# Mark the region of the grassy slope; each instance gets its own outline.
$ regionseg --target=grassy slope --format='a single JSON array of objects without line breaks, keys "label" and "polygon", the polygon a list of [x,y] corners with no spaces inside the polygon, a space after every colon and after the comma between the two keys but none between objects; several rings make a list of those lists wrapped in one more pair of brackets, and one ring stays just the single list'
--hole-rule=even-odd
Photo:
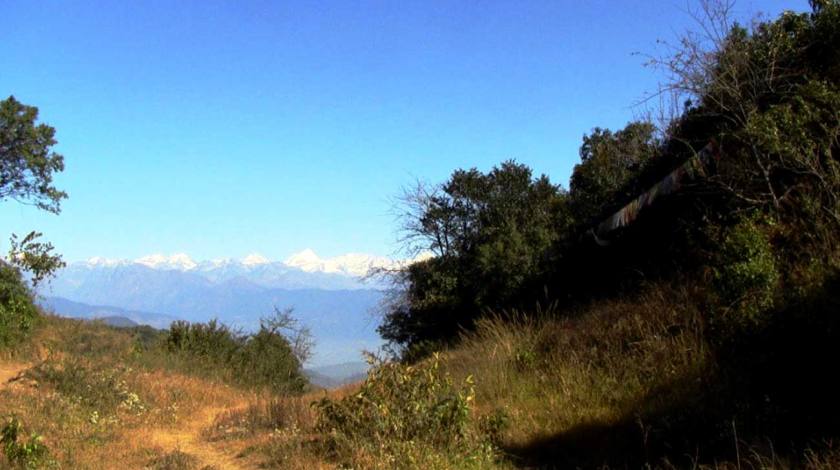
[{"label": "grassy slope", "polygon": [[840,468],[840,452],[831,448],[839,430],[837,388],[830,373],[838,356],[836,311],[839,286],[834,285],[812,302],[778,314],[791,316],[790,323],[780,320],[780,326],[755,338],[738,338],[733,347],[720,346],[704,319],[698,292],[650,285],[637,297],[597,302],[562,320],[548,314],[543,321],[523,317],[515,326],[499,321],[486,321],[463,344],[448,354],[448,365],[455,376],[476,376],[478,413],[503,422],[494,439],[509,465],[546,468],[639,468],[645,466],[668,468]]},{"label": "grassy slope", "polygon": [[[777,468],[793,467],[828,468],[840,467],[840,453],[832,449],[828,433],[790,445],[768,439],[754,423],[762,410],[739,407],[728,377],[729,364],[710,340],[696,296],[686,289],[651,286],[634,298],[600,301],[560,319],[553,311],[521,319],[513,324],[487,319],[457,347],[441,354],[442,368],[459,385],[470,375],[475,380],[475,398],[471,403],[468,434],[494,445],[496,461],[472,460],[474,467],[585,468],[602,467],[637,468],[646,464],[656,467]],[[170,360],[141,350],[129,333],[100,325],[49,317],[29,344],[0,356],[0,368],[21,379],[0,385],[0,416],[17,415],[27,430],[42,434],[56,464],[62,468],[335,468],[339,462],[362,468],[410,467],[406,462],[385,461],[377,448],[401,448],[400,459],[414,459],[418,468],[460,468],[469,462],[446,448],[420,444],[406,447],[394,442],[358,442],[359,452],[339,454],[329,444],[331,436],[318,429],[318,411],[311,404],[322,398],[356,397],[359,384],[331,392],[317,391],[291,398],[233,388],[218,380],[194,376]],[[818,399],[811,391],[821,386],[821,382],[805,383],[796,400]],[[370,421],[371,430],[382,423]]]},{"label": "grassy slope", "polygon": [[[255,442],[252,435],[236,435],[237,439],[219,438],[226,428],[217,429],[216,418],[229,419],[252,404],[263,403],[272,398],[263,393],[235,388],[220,381],[193,375],[179,369],[173,361],[141,350],[130,333],[103,325],[47,316],[44,323],[29,342],[11,351],[0,352],[0,370],[4,371],[0,388],[0,418],[17,417],[23,424],[26,438],[31,431],[40,434],[50,451],[50,461],[41,465],[62,468],[155,468],[166,469],[255,467],[266,459],[261,455],[243,451]],[[0,455],[0,469],[8,464]],[[306,398],[295,398],[288,401],[297,402]]]}]

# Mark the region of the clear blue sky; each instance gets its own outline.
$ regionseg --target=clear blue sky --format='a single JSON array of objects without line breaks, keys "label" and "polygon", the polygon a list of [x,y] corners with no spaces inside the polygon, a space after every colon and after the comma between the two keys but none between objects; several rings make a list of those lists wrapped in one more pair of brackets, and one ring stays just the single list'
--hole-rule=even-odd
[{"label": "clear blue sky", "polygon": [[[57,217],[8,201],[0,206],[0,237],[37,228],[71,261],[96,256],[131,258],[151,253],[185,252],[198,259],[244,255],[255,251],[277,260],[309,246],[325,257],[353,251],[387,255],[396,249],[390,198],[417,178],[439,183],[458,167],[486,168],[512,157],[566,186],[582,135],[595,126],[618,128],[634,117],[633,103],[656,87],[658,78],[634,52],[655,52],[657,39],[671,39],[690,25],[686,1],[392,1],[370,2],[246,1],[42,2],[6,0],[0,3],[0,93],[40,107],[42,120],[54,126],[68,167],[57,183],[71,195]],[[742,18],[760,9],[774,16],[783,9],[806,10],[807,1],[741,1],[736,7]]]}]

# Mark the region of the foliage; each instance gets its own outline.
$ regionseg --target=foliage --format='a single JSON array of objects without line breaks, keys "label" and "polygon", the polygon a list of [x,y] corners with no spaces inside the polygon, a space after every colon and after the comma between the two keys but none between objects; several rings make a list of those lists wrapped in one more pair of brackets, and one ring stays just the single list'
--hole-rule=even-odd
[{"label": "foliage", "polygon": [[51,243],[37,241],[43,234],[33,231],[28,234],[19,242],[16,235],[12,234],[10,241],[10,249],[8,257],[10,263],[31,274],[31,280],[33,287],[38,285],[43,280],[53,275],[58,270],[62,268],[66,265],[62,260],[61,256],[53,252],[54,247]]},{"label": "foliage", "polygon": [[[60,201],[68,196],[53,186],[53,175],[64,170],[63,157],[50,149],[56,144],[55,129],[45,124],[36,124],[38,109],[21,103],[12,96],[0,102],[0,202],[10,199],[54,213],[60,213]],[[29,332],[38,314],[18,272],[12,265],[31,273],[33,287],[64,265],[60,256],[52,253],[53,245],[37,240],[42,234],[32,231],[19,242],[16,235],[11,235],[11,247],[7,261],[0,258],[0,347],[6,346]]]},{"label": "foliage", "polygon": [[317,429],[328,436],[328,445],[343,464],[390,468],[396,465],[405,468],[422,468],[430,464],[436,468],[434,457],[442,454],[452,459],[445,468],[469,466],[478,466],[493,459],[492,446],[470,434],[471,406],[475,396],[472,377],[465,378],[462,384],[456,385],[448,375],[441,370],[441,359],[437,354],[426,362],[411,366],[397,363],[377,363],[357,393],[340,400],[323,399],[317,403],[319,418]]},{"label": "foliage", "polygon": [[771,307],[778,288],[778,283],[780,278],[771,244],[766,234],[766,228],[753,218],[744,218],[742,221],[728,229],[720,246],[715,277],[716,290],[722,298],[724,309],[728,314],[726,319],[722,319],[731,326],[735,326],[758,322],[762,313]]},{"label": "foliage", "polygon": [[[648,161],[656,156],[660,145],[655,136],[655,126],[648,122],[639,121],[628,124],[624,129],[614,132],[607,129],[595,128],[590,135],[584,136],[580,151],[580,162],[574,169],[570,179],[570,202],[577,220],[589,222],[602,214],[603,210],[617,198],[617,192],[623,189]],[[624,193],[624,198],[633,195]]]},{"label": "foliage", "polygon": [[18,269],[0,260],[0,348],[10,346],[20,341],[31,331],[38,320],[39,314],[37,309],[33,302],[32,294],[24,282]]},{"label": "foliage", "polygon": [[257,386],[265,386],[276,392],[301,392],[308,382],[301,372],[301,362],[295,354],[292,346],[287,338],[262,324],[260,330],[249,338],[242,348],[237,351],[234,361],[238,379],[242,384]]},{"label": "foliage", "polygon": [[[618,132],[597,128],[584,138],[567,194],[543,178],[533,182],[529,168],[508,162],[484,175],[476,170],[456,170],[444,185],[421,188],[408,196],[406,247],[429,250],[437,256],[405,268],[398,276],[398,295],[387,305],[380,333],[406,358],[414,358],[456,341],[459,331],[472,329],[487,312],[532,307],[535,302],[561,302],[565,307],[638,289],[640,281],[714,273],[706,295],[722,303],[711,310],[752,325],[764,312],[820,285],[840,259],[840,70],[837,44],[840,37],[840,1],[814,1],[810,13],[785,12],[774,21],[757,22],[748,28],[730,22],[731,1],[700,1],[700,33],[688,33],[664,57],[651,60],[666,71],[671,80],[662,91],[683,108],[658,130],[649,122],[632,122]],[[720,151],[720,158],[710,164],[705,177],[681,183],[680,190],[644,209],[631,225],[610,235],[611,247],[596,246],[590,233],[595,225],[669,174],[712,140]],[[753,214],[752,225],[744,221],[742,214]]]},{"label": "foliage", "polygon": [[0,102],[0,200],[13,199],[26,204],[31,204],[41,209],[55,213],[60,212],[60,203],[67,195],[53,186],[53,175],[64,170],[63,157],[50,149],[56,144],[54,128],[42,123],[36,125],[39,110],[35,107],[24,105],[11,96]]},{"label": "foliage", "polygon": [[260,323],[260,330],[259,334],[270,337],[282,337],[286,339],[291,351],[300,363],[304,363],[312,357],[312,350],[315,344],[310,329],[293,316],[293,309],[289,308],[282,310],[275,307],[271,315],[261,318]]},{"label": "foliage", "polygon": [[307,381],[301,370],[302,363],[308,356],[312,344],[311,336],[306,328],[300,327],[289,311],[275,310],[272,315],[261,319],[260,328],[255,334],[244,334],[214,320],[205,323],[173,322],[163,342],[166,351],[184,362],[183,366],[196,372],[217,377],[247,387],[266,387],[276,392],[300,392],[306,387]]},{"label": "foliage", "polygon": [[509,161],[484,174],[475,169],[455,171],[446,183],[432,187],[422,185],[403,197],[404,241],[409,252],[433,252],[436,256],[428,261],[416,263],[397,276],[400,295],[390,305],[380,332],[387,339],[406,345],[412,345],[424,339],[445,340],[454,338],[461,327],[466,326],[486,307],[500,307],[521,299],[521,291],[543,276],[546,266],[545,252],[555,242],[564,225],[568,223],[565,193],[543,176],[534,179],[528,166]]},{"label": "foliage", "polygon": [[192,323],[182,320],[174,321],[169,328],[168,335],[165,339],[166,348],[173,353],[183,353],[207,361],[212,364],[224,364],[232,362],[233,357],[243,341],[242,334],[233,331],[226,325],[219,323],[215,318],[206,323]]},{"label": "foliage", "polygon": [[0,443],[3,447],[4,453],[9,464],[15,467],[27,469],[43,468],[44,465],[48,463],[49,450],[43,442],[43,437],[35,433],[31,434],[28,440],[20,442],[19,439],[23,433],[23,426],[17,418],[12,417],[8,419],[4,426],[0,430]]}]

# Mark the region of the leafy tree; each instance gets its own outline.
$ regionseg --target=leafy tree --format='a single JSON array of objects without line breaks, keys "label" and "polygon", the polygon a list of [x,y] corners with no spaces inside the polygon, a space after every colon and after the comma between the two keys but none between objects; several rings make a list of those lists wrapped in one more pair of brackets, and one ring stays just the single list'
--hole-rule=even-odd
[{"label": "leafy tree", "polygon": [[64,170],[63,157],[50,149],[56,144],[54,128],[45,124],[36,124],[39,110],[35,107],[24,105],[11,96],[0,102],[0,200],[12,199],[25,204],[30,204],[53,213],[60,213],[60,201],[67,197],[66,193],[55,188],[53,184],[53,175]]},{"label": "leafy tree", "polygon": [[580,152],[581,162],[575,166],[570,181],[570,202],[576,218],[582,222],[591,223],[595,218],[602,216],[603,207],[617,199],[618,194],[644,166],[650,160],[656,156],[660,143],[655,136],[657,128],[650,122],[632,122],[623,129],[615,132],[605,129],[595,128],[591,134],[584,137]]},{"label": "leafy tree", "polygon": [[[13,200],[56,214],[60,212],[60,203],[67,195],[53,186],[53,175],[64,170],[63,157],[50,149],[56,144],[54,128],[45,124],[36,124],[38,109],[21,103],[11,96],[0,102],[0,201]],[[33,231],[19,240],[15,234],[11,235],[11,248],[6,261],[0,258],[0,345],[9,344],[28,331],[37,317],[37,311],[32,302],[32,294],[24,283],[20,270],[30,271],[32,284],[36,285],[64,265],[59,255],[53,254],[53,247],[50,243],[38,241],[42,234]]]},{"label": "leafy tree", "polygon": [[401,283],[399,298],[389,304],[384,323],[379,330],[385,338],[404,345],[417,345],[424,341],[448,340],[454,337],[461,328],[468,328],[484,308],[504,308],[515,304],[523,298],[522,294],[544,271],[548,252],[570,221],[567,215],[565,193],[545,176],[534,178],[531,169],[524,165],[508,161],[486,173],[473,169],[455,171],[447,182],[438,186],[419,185],[403,197],[404,242],[408,252],[431,251],[436,257],[410,266],[397,276]]},{"label": "leafy tree", "polygon": [[[37,124],[38,108],[23,104],[11,96],[0,102],[0,201],[11,199],[56,214],[60,213],[60,202],[68,196],[53,185],[53,176],[64,170],[63,156],[51,150],[56,143],[54,128],[43,123]],[[64,265],[60,257],[52,252],[53,246],[49,243],[37,241],[43,234],[32,231],[19,241],[16,235],[12,235],[8,262],[23,270],[32,272],[33,285],[38,283]]]},{"label": "leafy tree", "polygon": [[16,266],[22,270],[31,273],[31,281],[33,286],[37,286],[40,282],[51,275],[57,270],[65,266],[60,255],[53,253],[54,246],[50,243],[37,240],[43,235],[39,232],[32,231],[19,241],[16,235],[12,234],[10,241],[11,246],[8,257],[10,263]]},{"label": "leafy tree", "polygon": [[162,344],[168,353],[178,358],[192,371],[220,377],[247,387],[265,387],[280,392],[298,392],[303,390],[308,383],[302,372],[302,365],[310,356],[313,343],[309,330],[293,317],[291,309],[283,310],[275,308],[272,314],[261,319],[259,331],[252,334],[245,334],[213,319],[206,323],[173,322]]},{"label": "leafy tree", "polygon": [[[567,194],[543,178],[533,179],[529,168],[508,161],[487,174],[474,170],[456,170],[445,184],[419,187],[405,196],[405,233],[403,241],[411,252],[431,251],[436,257],[409,266],[398,275],[400,291],[388,305],[380,332],[385,338],[416,352],[453,339],[486,310],[524,307],[541,295],[540,285],[554,289],[550,300],[584,300],[634,286],[638,279],[718,273],[710,285],[724,308],[755,319],[813,287],[818,287],[840,263],[840,160],[840,0],[813,0],[811,14],[784,13],[775,21],[756,22],[748,29],[730,21],[731,0],[703,0],[700,4],[701,33],[685,35],[666,57],[652,61],[665,68],[672,80],[662,91],[672,94],[671,101],[682,104],[682,113],[660,131],[648,122],[633,122],[617,132],[598,128],[584,138]],[[605,250],[583,235],[604,217],[661,180],[713,139],[721,152],[711,177],[684,185],[674,197],[663,198],[621,235],[622,241]],[[761,221],[744,228],[744,213]]]},{"label": "leafy tree", "polygon": [[10,346],[20,341],[32,330],[38,318],[38,312],[32,300],[32,293],[24,282],[18,269],[0,261],[0,347]]}]

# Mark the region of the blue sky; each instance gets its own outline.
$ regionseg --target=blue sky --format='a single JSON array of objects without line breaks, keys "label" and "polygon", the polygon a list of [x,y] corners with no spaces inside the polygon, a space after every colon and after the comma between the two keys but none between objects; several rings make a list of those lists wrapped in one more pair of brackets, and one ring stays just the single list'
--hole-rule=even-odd
[{"label": "blue sky", "polygon": [[[52,2],[6,1],[0,3],[0,94],[40,107],[42,120],[55,127],[67,168],[57,181],[70,195],[58,217],[7,200],[0,207],[3,233],[42,230],[69,261],[93,257],[132,258],[147,254],[185,252],[197,259],[240,257],[255,251],[277,260],[309,246],[324,257],[354,251],[390,256],[397,249],[391,201],[401,188],[418,179],[441,182],[456,168],[475,167],[483,170],[512,157],[566,186],[582,136],[595,126],[619,128],[640,111],[632,105],[655,87],[660,78],[634,52],[655,52],[657,39],[672,39],[691,25],[686,1],[412,1],[368,2],[242,1]],[[783,9],[806,10],[807,1],[739,1],[736,13],[743,18],[759,10],[774,16]]]}]

